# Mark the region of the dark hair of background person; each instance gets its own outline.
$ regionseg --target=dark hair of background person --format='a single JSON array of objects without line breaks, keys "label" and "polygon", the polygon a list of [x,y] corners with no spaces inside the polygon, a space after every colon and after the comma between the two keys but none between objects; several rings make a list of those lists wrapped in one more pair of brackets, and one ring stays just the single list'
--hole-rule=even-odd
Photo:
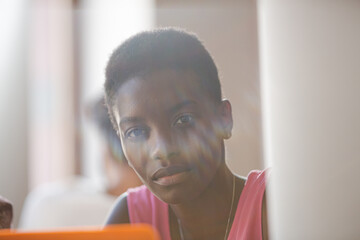
[{"label": "dark hair of background person", "polygon": [[110,120],[105,103],[104,97],[102,96],[95,100],[96,101],[89,105],[87,110],[87,114],[90,120],[95,124],[99,131],[98,131],[108,145],[110,150],[116,161],[128,164],[127,161],[122,150],[122,147],[120,139],[117,135]]},{"label": "dark hair of background person", "polygon": [[0,229],[6,229],[11,228],[11,226],[13,215],[13,211],[12,204],[6,199],[0,196]]}]

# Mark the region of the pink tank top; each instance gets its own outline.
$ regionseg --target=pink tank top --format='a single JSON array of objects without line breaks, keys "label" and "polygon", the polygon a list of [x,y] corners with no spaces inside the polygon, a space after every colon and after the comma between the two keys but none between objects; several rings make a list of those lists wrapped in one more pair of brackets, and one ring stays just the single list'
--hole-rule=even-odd
[{"label": "pink tank top", "polygon": [[[262,235],[261,217],[262,215],[262,200],[265,189],[266,171],[267,170],[261,171],[254,170],[249,173],[238,203],[235,216],[228,238],[228,240],[243,240],[247,239],[262,240]],[[171,240],[168,217],[168,205],[157,198],[143,185],[139,187],[128,190],[127,200],[130,223],[147,223],[155,227],[160,232],[161,239],[166,240]]]}]

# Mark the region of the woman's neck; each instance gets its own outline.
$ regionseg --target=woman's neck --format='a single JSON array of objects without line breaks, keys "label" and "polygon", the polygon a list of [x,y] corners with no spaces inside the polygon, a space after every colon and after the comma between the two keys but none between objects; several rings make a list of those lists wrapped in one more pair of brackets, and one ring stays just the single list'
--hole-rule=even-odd
[{"label": "woman's neck", "polygon": [[225,163],[220,166],[213,179],[203,192],[195,199],[184,203],[173,205],[169,205],[173,214],[180,226],[179,227],[186,239],[191,239],[189,238],[197,239],[206,238],[205,235],[212,236],[211,239],[220,238],[214,236],[224,236],[228,223],[231,214],[230,209],[233,201],[235,210],[236,210],[238,195],[234,193],[234,176]]}]

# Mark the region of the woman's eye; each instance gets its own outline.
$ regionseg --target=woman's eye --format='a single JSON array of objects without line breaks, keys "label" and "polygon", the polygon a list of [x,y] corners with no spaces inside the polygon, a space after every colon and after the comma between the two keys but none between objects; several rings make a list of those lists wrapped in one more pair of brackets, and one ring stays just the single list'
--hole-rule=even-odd
[{"label": "woman's eye", "polygon": [[125,135],[126,137],[126,138],[135,140],[140,139],[146,138],[147,134],[147,129],[143,128],[135,128],[128,130]]},{"label": "woman's eye", "polygon": [[175,125],[193,124],[194,122],[194,117],[192,115],[186,114],[188,115],[183,115],[178,118],[175,123]]}]

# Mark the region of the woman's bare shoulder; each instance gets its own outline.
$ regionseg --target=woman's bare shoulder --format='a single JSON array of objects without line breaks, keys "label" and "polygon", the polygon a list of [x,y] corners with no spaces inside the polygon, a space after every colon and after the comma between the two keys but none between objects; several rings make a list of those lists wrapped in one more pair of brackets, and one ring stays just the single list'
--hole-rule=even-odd
[{"label": "woman's bare shoulder", "polygon": [[126,223],[130,223],[128,211],[127,200],[127,196],[128,194],[126,192],[119,196],[114,205],[106,221],[105,225],[120,224]]}]

